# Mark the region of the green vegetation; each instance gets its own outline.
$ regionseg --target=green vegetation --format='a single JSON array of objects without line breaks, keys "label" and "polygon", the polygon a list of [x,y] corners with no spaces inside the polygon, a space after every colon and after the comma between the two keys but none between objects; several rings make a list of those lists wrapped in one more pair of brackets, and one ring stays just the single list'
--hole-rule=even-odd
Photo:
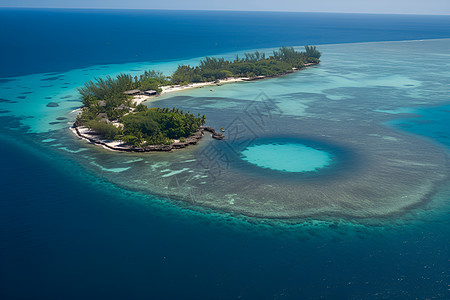
[{"label": "green vegetation", "polygon": [[283,47],[275,51],[268,57],[263,53],[257,51],[253,53],[246,53],[243,58],[236,57],[232,62],[221,58],[207,57],[200,61],[199,66],[180,65],[170,78],[159,72],[150,70],[139,76],[134,77],[129,74],[121,74],[116,77],[97,78],[93,81],[86,82],[84,86],[78,89],[82,97],[83,106],[81,114],[77,118],[75,125],[82,125],[92,129],[98,134],[108,139],[119,139],[131,145],[142,146],[154,144],[171,144],[175,138],[184,141],[206,122],[205,116],[194,116],[191,112],[185,113],[175,108],[147,108],[144,104],[134,105],[133,97],[124,92],[132,90],[146,91],[151,90],[161,93],[161,86],[199,82],[209,82],[232,77],[242,77],[273,76],[291,72],[295,68],[301,68],[310,63],[318,63],[321,53],[313,46],[305,46],[305,51],[300,52],[291,47]]},{"label": "green vegetation", "polygon": [[191,112],[185,113],[175,108],[170,110],[167,108],[149,108],[133,114],[125,115],[121,120],[124,126],[123,133],[128,143],[136,145],[169,144],[173,143],[173,139],[179,139],[181,141],[193,134],[199,127],[203,125],[206,119],[205,117],[195,116]]},{"label": "green vegetation", "polygon": [[84,87],[77,88],[82,97],[83,106],[82,114],[78,116],[76,123],[86,125],[91,121],[98,119],[116,120],[130,112],[134,106],[132,102],[132,97],[124,94],[125,91],[136,89],[147,90],[154,90],[158,93],[162,92],[160,86],[170,84],[170,82],[162,73],[153,71],[147,71],[139,77],[135,76],[134,78],[128,74],[120,74],[114,79],[109,76],[104,79],[96,77],[95,82],[91,81],[85,83]]},{"label": "green vegetation", "polygon": [[109,77],[105,79],[98,78],[94,81],[87,82],[84,87],[78,89],[82,97],[84,106],[81,113],[77,118],[75,125],[82,125],[92,129],[99,135],[109,139],[119,139],[131,145],[142,146],[153,144],[170,144],[174,139],[185,138],[193,134],[199,127],[205,123],[206,117],[194,116],[191,112],[185,113],[174,108],[172,110],[155,108],[148,109],[144,104],[134,105],[132,97],[123,93],[132,89],[150,89],[161,91],[160,86],[171,83],[161,73],[153,71],[147,71],[138,78],[125,74],[118,75],[116,79]]},{"label": "green vegetation", "polygon": [[110,123],[108,123],[96,120],[91,120],[85,125],[88,127],[92,129],[101,135],[108,139],[114,139],[119,136],[121,132],[119,128]]},{"label": "green vegetation", "polygon": [[321,53],[317,50],[315,46],[305,46],[305,52],[296,51],[293,47],[283,47],[278,50],[274,51],[272,56],[266,57],[265,53],[257,51],[253,53],[245,53],[244,58],[237,56],[233,61],[229,61],[222,58],[207,57],[200,61],[200,65],[196,67],[192,67],[188,65],[179,65],[177,69],[171,77],[172,84],[188,84],[194,82],[206,82],[224,79],[230,77],[242,77],[273,76],[282,74],[287,72],[291,72],[293,68],[301,68],[308,63],[318,63]]},{"label": "green vegetation", "polygon": [[205,116],[196,116],[189,112],[186,113],[176,108],[171,109],[165,108],[148,108],[142,104],[130,109],[135,111],[132,113],[124,114],[113,119],[108,117],[106,113],[97,113],[100,107],[96,104],[89,106],[85,106],[82,110],[82,114],[78,117],[75,125],[82,125],[92,129],[99,135],[109,139],[121,140],[131,145],[142,146],[160,144],[171,144],[175,138],[186,142],[186,138],[193,134],[200,126],[204,125],[206,118]]}]

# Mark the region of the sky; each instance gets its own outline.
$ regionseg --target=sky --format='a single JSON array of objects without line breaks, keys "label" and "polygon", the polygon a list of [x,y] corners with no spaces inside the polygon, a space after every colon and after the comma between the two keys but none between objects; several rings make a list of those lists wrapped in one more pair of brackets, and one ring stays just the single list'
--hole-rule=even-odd
[{"label": "sky", "polygon": [[263,11],[286,11],[309,12],[334,12],[357,13],[381,13],[404,14],[439,14],[450,15],[450,0],[226,0],[222,1],[204,0],[103,0],[0,0],[0,7],[21,7],[44,8],[97,8],[120,9],[177,9],[184,10],[188,9],[193,10],[240,10]]}]

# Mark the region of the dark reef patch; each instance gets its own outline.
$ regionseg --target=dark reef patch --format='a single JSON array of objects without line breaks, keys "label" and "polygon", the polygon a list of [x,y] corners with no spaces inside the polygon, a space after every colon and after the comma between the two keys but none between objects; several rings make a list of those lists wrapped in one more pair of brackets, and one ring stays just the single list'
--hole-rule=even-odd
[{"label": "dark reef patch", "polygon": [[52,81],[59,80],[62,76],[62,75],[60,76],[55,76],[42,79],[39,81]]},{"label": "dark reef patch", "polygon": [[8,83],[14,81],[14,79],[10,79],[5,78],[1,79],[0,80],[0,84],[3,84]]},{"label": "dark reef patch", "polygon": [[178,101],[182,101],[186,100],[193,99],[193,97],[187,96],[175,96],[173,97],[172,97],[169,99],[174,101],[174,102]]}]

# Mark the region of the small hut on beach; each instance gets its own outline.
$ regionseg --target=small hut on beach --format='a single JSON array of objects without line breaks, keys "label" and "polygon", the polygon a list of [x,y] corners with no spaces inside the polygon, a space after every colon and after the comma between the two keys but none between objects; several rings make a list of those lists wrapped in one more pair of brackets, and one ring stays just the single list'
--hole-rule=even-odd
[{"label": "small hut on beach", "polygon": [[148,90],[143,93],[148,96],[153,96],[157,95],[157,91],[153,90]]},{"label": "small hut on beach", "polygon": [[133,89],[135,90],[131,90],[123,92],[123,94],[133,96],[137,95],[141,95],[142,94],[141,90],[137,89]]}]

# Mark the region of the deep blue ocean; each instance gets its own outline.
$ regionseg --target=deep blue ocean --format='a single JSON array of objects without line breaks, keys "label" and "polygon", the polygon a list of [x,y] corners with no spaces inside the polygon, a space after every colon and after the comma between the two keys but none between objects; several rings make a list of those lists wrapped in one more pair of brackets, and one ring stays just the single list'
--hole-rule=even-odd
[{"label": "deep blue ocean", "polygon": [[[450,218],[447,212],[407,226],[388,222],[371,226],[313,226],[292,228],[287,232],[281,227],[230,219],[226,222],[216,221],[214,214],[183,213],[183,208],[164,208],[142,209],[142,202],[153,201],[150,196],[125,190],[110,183],[66,157],[57,155],[36,141],[36,135],[17,126],[18,118],[0,115],[0,163],[1,169],[0,192],[0,299],[306,299],[450,299]],[[176,60],[248,49],[310,44],[314,45],[344,43],[450,38],[450,16],[375,15],[299,13],[102,10],[56,10],[0,9],[0,77],[5,88],[9,77],[46,72],[59,72],[101,64]],[[449,135],[450,123],[449,106],[428,107],[417,113],[421,119],[412,116],[394,123],[397,128],[425,137],[450,149]]]},{"label": "deep blue ocean", "polygon": [[0,59],[0,77],[4,77],[41,72],[52,72],[83,67],[95,64],[117,63],[137,61],[174,60],[249,49],[276,47],[281,45],[290,46],[379,41],[390,41],[424,39],[448,38],[450,29],[450,18],[445,16],[383,15],[359,14],[303,13],[201,11],[104,10],[27,10],[1,9],[0,14],[0,23],[2,43]]}]

